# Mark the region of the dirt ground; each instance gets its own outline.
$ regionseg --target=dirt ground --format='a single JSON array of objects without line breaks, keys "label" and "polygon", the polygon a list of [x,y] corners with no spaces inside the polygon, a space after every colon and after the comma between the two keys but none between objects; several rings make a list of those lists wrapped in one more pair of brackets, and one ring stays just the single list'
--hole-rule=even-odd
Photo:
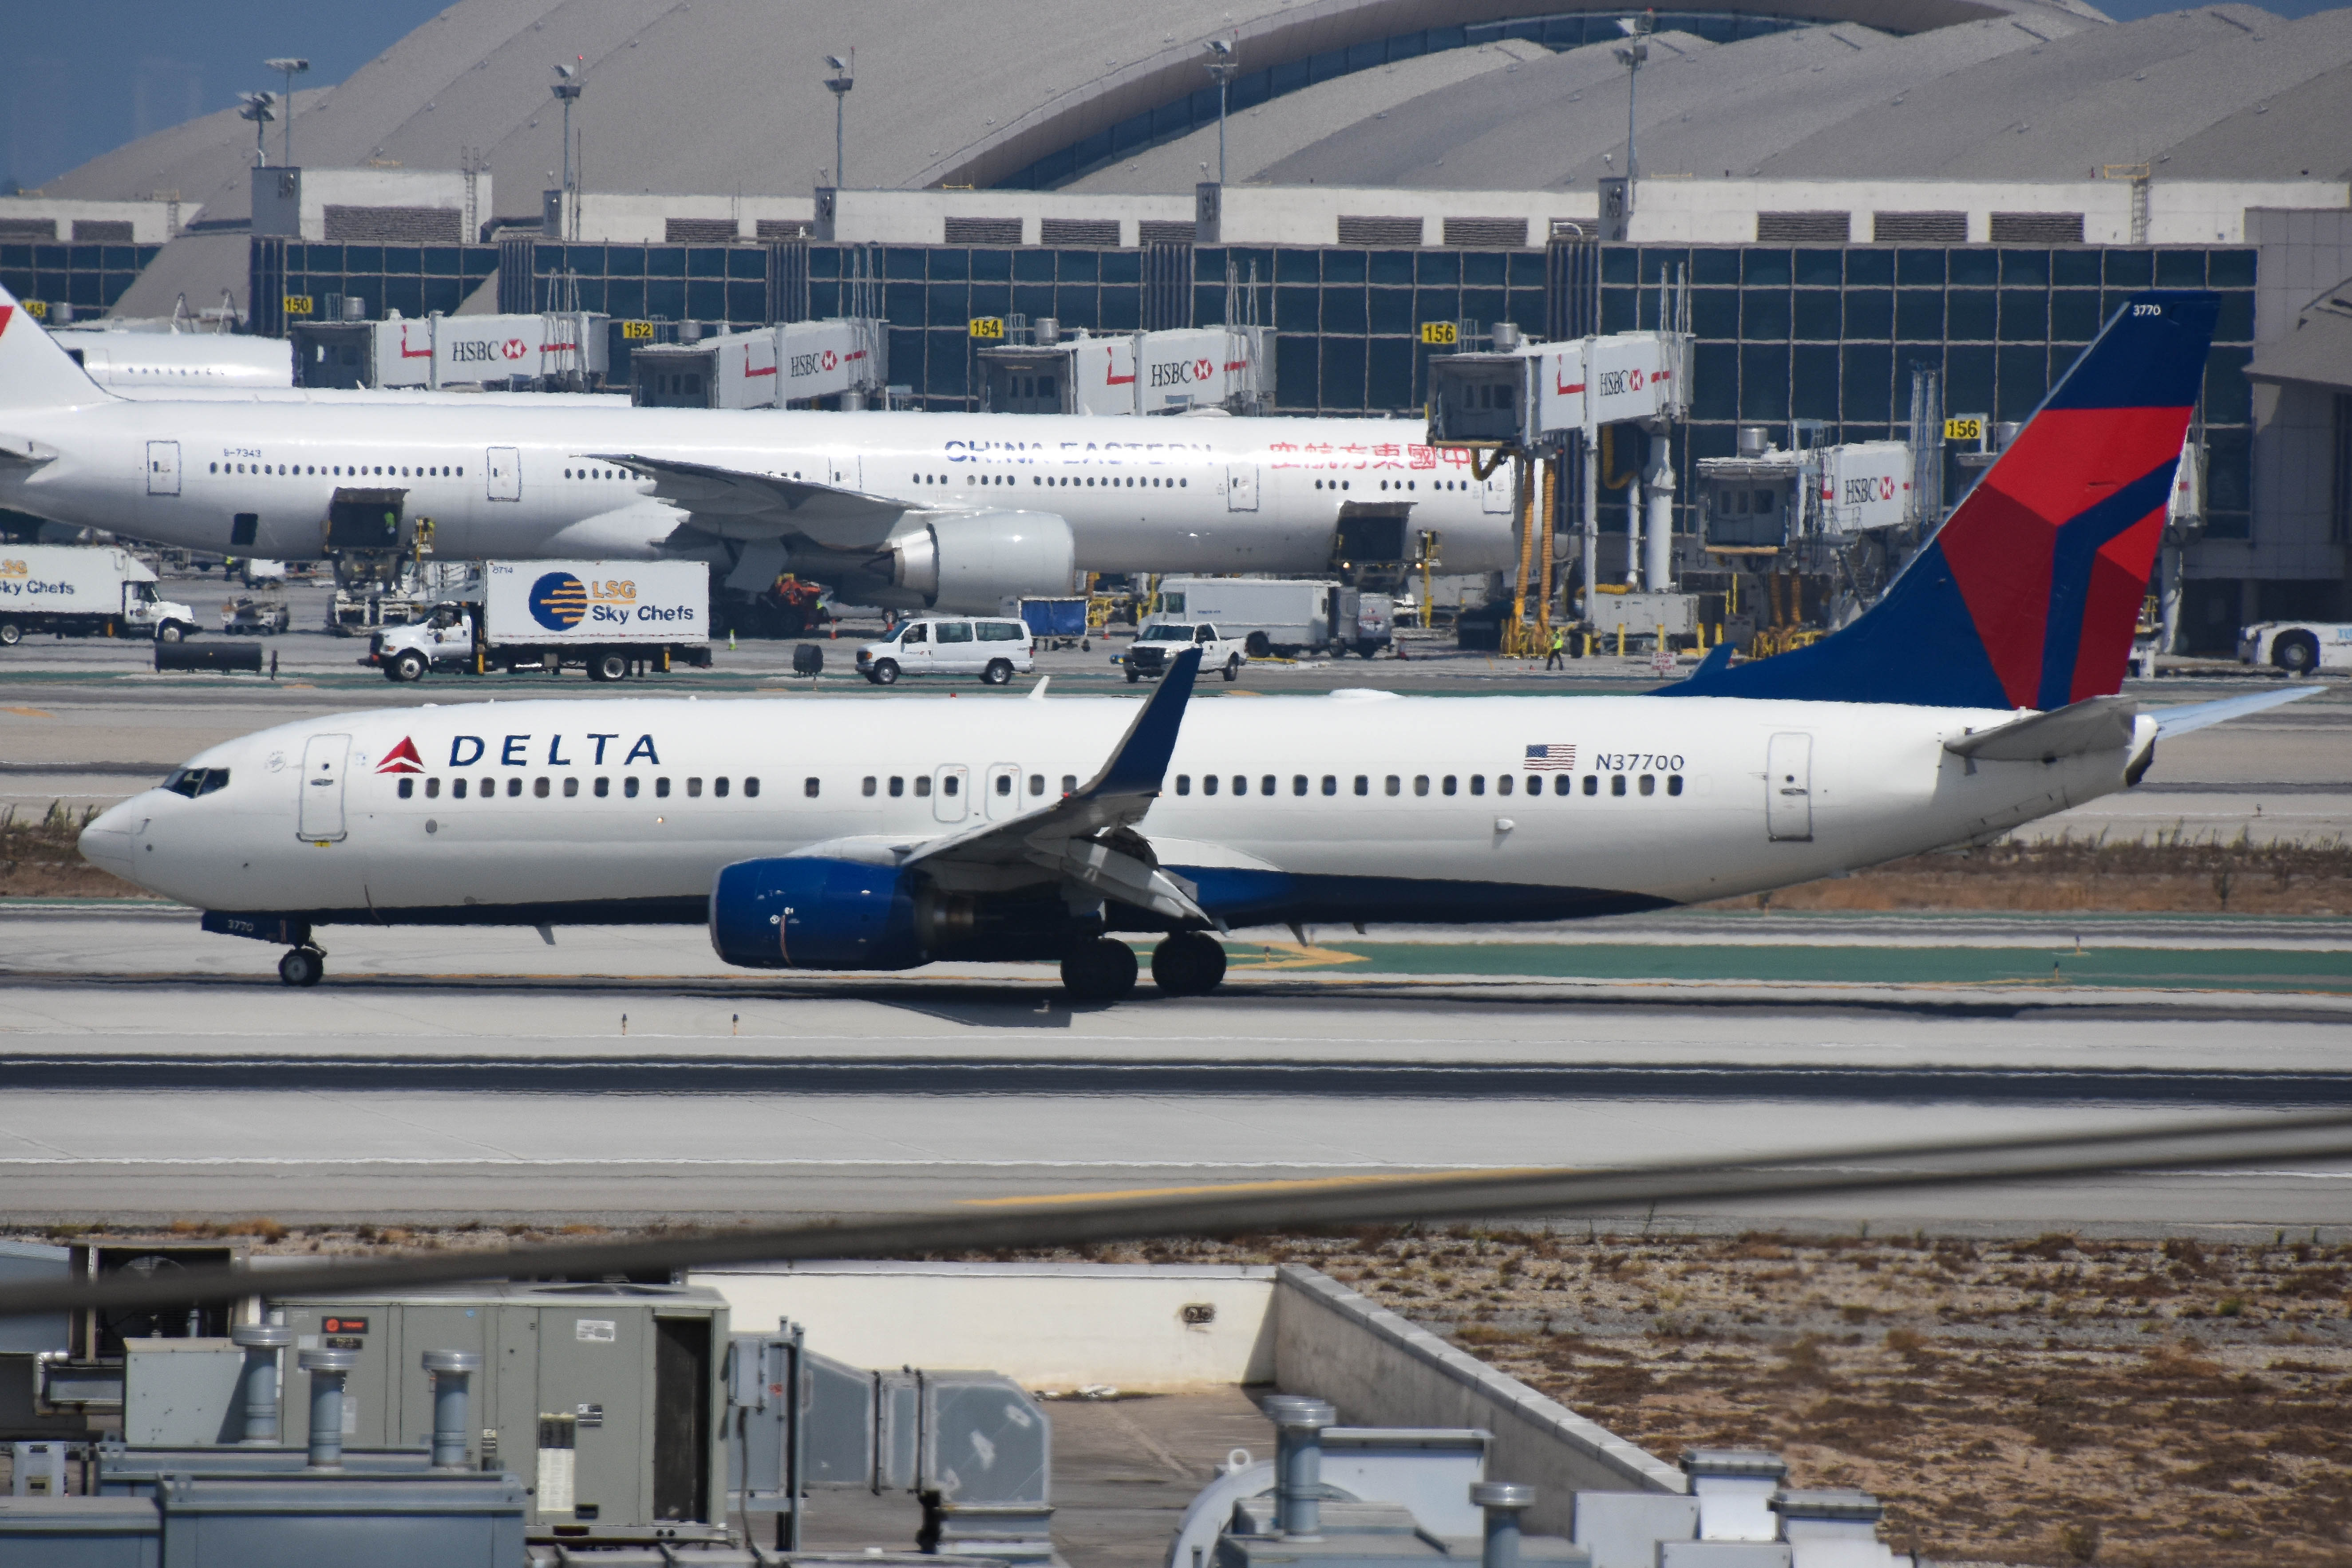
[{"label": "dirt ground", "polygon": [[[2352,1242],[2281,1232],[2270,1245],[2044,1236],[2004,1241],[1860,1235],[1640,1236],[1578,1226],[1558,1232],[1462,1227],[1225,1244],[1151,1244],[1046,1256],[1110,1262],[1300,1262],[1318,1268],[1670,1461],[1689,1447],[1763,1447],[1787,1458],[1791,1488],[1863,1488],[1884,1500],[1885,1542],[1932,1562],[2130,1568],[2310,1568],[2352,1563]],[[245,1236],[255,1252],[319,1255],[577,1239],[594,1226],[293,1230],[263,1219],[229,1226],[182,1224],[173,1237]],[[74,1229],[21,1233],[51,1242],[97,1234]]]}]

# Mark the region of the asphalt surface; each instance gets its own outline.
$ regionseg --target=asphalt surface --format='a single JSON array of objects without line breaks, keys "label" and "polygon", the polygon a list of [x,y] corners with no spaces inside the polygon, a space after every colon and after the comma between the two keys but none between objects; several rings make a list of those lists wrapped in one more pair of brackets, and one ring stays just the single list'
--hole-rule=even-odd
[{"label": "asphalt surface", "polygon": [[[1528,942],[1386,942],[1381,968],[1323,938],[1303,950],[1276,933],[1242,933],[1229,984],[1215,997],[1069,1008],[1046,970],[930,969],[909,977],[777,980],[726,971],[691,927],[564,932],[551,949],[531,932],[331,932],[329,983],[308,992],[278,985],[272,948],[201,934],[184,912],[15,909],[0,918],[0,1171],[11,1219],[53,1221],[267,1215],[281,1220],[706,1218],[877,1213],[1016,1194],[1139,1189],[1228,1180],[1759,1154],[2352,1105],[2352,989],[2341,922],[2112,921],[2096,929],[1998,916],[1960,943],[1870,944],[1862,922],[1802,917],[1626,922],[1581,950]],[[2352,1222],[2344,1169],[2214,1173],[1639,1217],[1713,1227],[1785,1219],[1992,1229],[2053,1226],[2245,1230]],[[2151,953],[2202,979],[2156,985],[1909,975],[1954,953],[2032,954],[2030,967]],[[1787,978],[1788,952],[1866,956],[1879,969],[1853,979]],[[2294,989],[2263,983],[2283,963],[2326,972]],[[1719,973],[1675,977],[1697,954]]]}]

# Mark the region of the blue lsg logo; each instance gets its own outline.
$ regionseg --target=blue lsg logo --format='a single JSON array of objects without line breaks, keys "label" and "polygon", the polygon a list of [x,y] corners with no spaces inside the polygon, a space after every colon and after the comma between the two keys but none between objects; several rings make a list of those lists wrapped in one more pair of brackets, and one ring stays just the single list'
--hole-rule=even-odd
[{"label": "blue lsg logo", "polygon": [[543,626],[553,631],[567,631],[574,628],[586,614],[589,599],[587,587],[580,579],[565,572],[551,572],[541,576],[531,587],[528,602],[533,617]]}]

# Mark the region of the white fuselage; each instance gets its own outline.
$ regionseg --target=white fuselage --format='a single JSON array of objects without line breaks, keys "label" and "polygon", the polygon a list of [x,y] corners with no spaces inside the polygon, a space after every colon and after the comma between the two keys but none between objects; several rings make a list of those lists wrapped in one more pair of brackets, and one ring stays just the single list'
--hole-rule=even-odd
[{"label": "white fuselage", "polygon": [[[803,479],[904,502],[915,514],[1016,510],[1051,512],[1068,520],[1081,571],[1323,573],[1331,565],[1335,527],[1349,502],[1410,506],[1409,529],[1440,532],[1444,569],[1455,574],[1501,570],[1515,563],[1507,469],[1486,483],[1472,477],[1465,452],[1430,449],[1420,421],[740,411],[520,405],[508,398],[418,404],[106,400],[68,408],[9,411],[5,431],[59,454],[38,467],[0,466],[0,505],[63,522],[186,548],[295,560],[318,556],[330,501],[339,489],[404,490],[404,516],[432,519],[442,556],[648,558],[687,515],[597,453],[619,453]],[[251,538],[233,537],[241,514]]]},{"label": "white fuselage", "polygon": [[[1200,883],[1203,906],[1237,924],[1292,919],[1426,921],[1548,918],[1696,901],[1779,888],[1999,831],[2122,788],[2128,760],[2153,738],[2151,719],[2130,748],[2042,763],[1967,763],[1941,742],[2012,714],[1857,704],[1658,698],[1412,698],[1349,693],[1192,703],[1160,795],[1139,826],[1163,866]],[[1120,699],[1012,700],[969,699],[520,701],[358,712],[286,724],[205,752],[189,767],[227,770],[227,783],[194,799],[153,789],[108,811],[82,840],[93,861],[161,894],[208,910],[376,921],[695,920],[720,867],[824,845],[827,855],[906,845],[1041,806],[1095,775],[1137,711]]]}]

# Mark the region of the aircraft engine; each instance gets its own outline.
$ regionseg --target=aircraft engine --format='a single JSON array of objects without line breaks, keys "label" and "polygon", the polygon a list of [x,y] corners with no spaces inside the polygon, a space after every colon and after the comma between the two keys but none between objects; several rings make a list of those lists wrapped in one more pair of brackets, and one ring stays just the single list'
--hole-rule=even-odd
[{"label": "aircraft engine", "polygon": [[709,904],[709,929],[714,948],[724,961],[748,968],[904,969],[928,962],[917,927],[917,878],[898,868],[847,860],[811,857],[766,858],[723,867],[715,879]]},{"label": "aircraft engine", "polygon": [[950,613],[998,614],[1004,600],[1024,595],[1061,595],[1069,593],[1075,567],[1075,540],[1067,521],[1049,512],[1000,511],[941,517],[891,542],[894,585],[919,597],[925,607]]}]

